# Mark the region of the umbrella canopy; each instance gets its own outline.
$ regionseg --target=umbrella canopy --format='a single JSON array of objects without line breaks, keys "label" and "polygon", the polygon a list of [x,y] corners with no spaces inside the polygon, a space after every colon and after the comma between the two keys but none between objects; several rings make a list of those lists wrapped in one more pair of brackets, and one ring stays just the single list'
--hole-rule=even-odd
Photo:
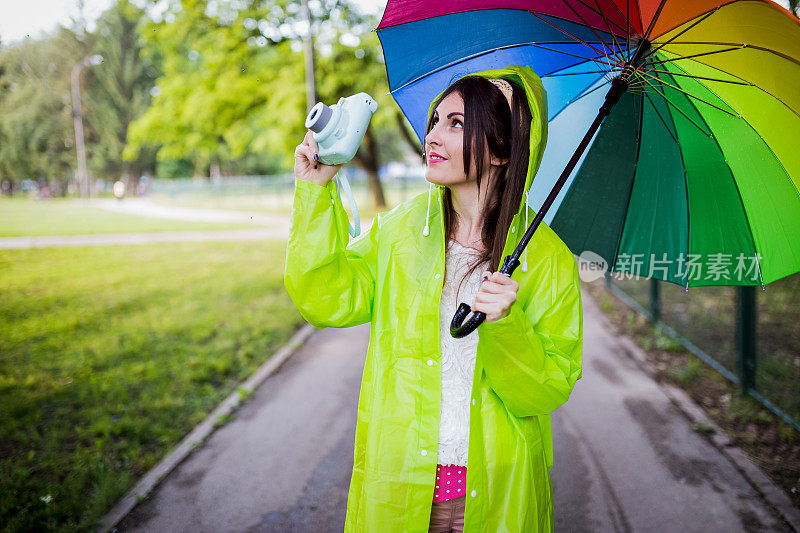
[{"label": "umbrella canopy", "polygon": [[613,80],[625,77],[626,89],[589,144],[543,218],[577,255],[590,251],[604,259],[612,270],[639,274],[687,286],[716,285],[761,285],[800,271],[800,24],[788,11],[767,0],[710,1],[706,0],[518,0],[421,2],[413,0],[390,0],[377,32],[382,44],[391,92],[422,141],[429,102],[449,84],[465,74],[513,65],[530,65],[541,78],[548,95],[549,142],[531,191],[531,207],[539,210],[567,162],[595,119]]}]

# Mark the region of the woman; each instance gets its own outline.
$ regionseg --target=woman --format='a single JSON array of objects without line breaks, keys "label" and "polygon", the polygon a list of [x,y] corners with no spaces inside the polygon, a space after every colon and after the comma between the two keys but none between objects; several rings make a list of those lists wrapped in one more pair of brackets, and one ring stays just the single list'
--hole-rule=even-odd
[{"label": "woman", "polygon": [[[552,440],[549,414],[566,401],[581,372],[582,313],[576,263],[570,251],[544,223],[528,244],[525,264],[509,278],[496,272],[503,258],[512,252],[533,217],[525,194],[539,165],[546,138],[546,101],[541,82],[530,68],[512,66],[460,79],[433,102],[425,142],[429,191],[377,216],[369,232],[348,243],[348,220],[331,178],[339,168],[316,164],[316,147],[310,135],[296,148],[296,182],[284,284],[303,316],[316,327],[345,327],[372,322],[359,402],[353,466],[345,531],[461,531],[541,531],[553,530],[553,502],[549,470],[552,465]],[[472,304],[473,309],[487,313],[486,322],[463,340],[449,336],[449,321],[460,300]],[[431,201],[434,184],[438,201]]]}]

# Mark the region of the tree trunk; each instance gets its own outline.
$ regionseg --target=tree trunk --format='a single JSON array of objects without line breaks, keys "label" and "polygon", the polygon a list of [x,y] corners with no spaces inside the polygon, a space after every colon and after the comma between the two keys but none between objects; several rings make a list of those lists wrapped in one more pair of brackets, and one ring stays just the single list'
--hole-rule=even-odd
[{"label": "tree trunk", "polygon": [[212,178],[219,178],[222,176],[219,163],[215,161],[215,162],[211,163],[210,167],[209,168],[209,177]]},{"label": "tree trunk", "polygon": [[422,150],[416,137],[416,133],[408,127],[407,122],[402,113],[396,111],[395,116],[399,130],[403,138],[415,153],[422,154]]},{"label": "tree trunk", "polygon": [[123,161],[122,180],[125,185],[126,196],[137,197],[136,190],[138,180],[137,177],[133,171],[133,164],[129,161]]},{"label": "tree trunk", "polygon": [[376,170],[367,170],[368,183],[373,197],[376,210],[379,209],[386,209],[386,204],[382,186],[376,168]]},{"label": "tree trunk", "polygon": [[371,130],[367,129],[364,140],[363,150],[360,149],[356,156],[355,160],[367,173],[369,187],[371,192],[376,210],[382,210],[386,208],[386,202],[382,186],[378,174],[378,163],[377,148],[375,140]]}]

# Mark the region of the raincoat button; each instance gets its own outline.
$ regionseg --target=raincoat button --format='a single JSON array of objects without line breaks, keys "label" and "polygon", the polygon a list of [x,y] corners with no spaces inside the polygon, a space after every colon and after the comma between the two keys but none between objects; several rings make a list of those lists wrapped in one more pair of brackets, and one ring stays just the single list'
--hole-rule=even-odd
[{"label": "raincoat button", "polygon": [[475,490],[474,489],[471,493],[471,495],[473,498],[477,496],[477,491]]},{"label": "raincoat button", "polygon": [[332,205],[335,205],[335,201],[336,200],[332,199],[331,200]]},{"label": "raincoat button", "polygon": [[427,365],[429,366],[433,366],[434,362],[432,359],[428,359],[430,360],[427,360]]},{"label": "raincoat button", "polygon": [[434,277],[436,278],[434,279],[439,279],[441,277],[439,273],[436,273]]},{"label": "raincoat button", "polygon": [[512,226],[511,228],[511,232],[514,233],[515,233],[515,226]]},{"label": "raincoat button", "polygon": [[472,402],[473,407],[475,404],[476,406],[476,401],[473,397]]},{"label": "raincoat button", "polygon": [[421,455],[423,456],[427,456],[427,451],[425,450],[421,450]]}]

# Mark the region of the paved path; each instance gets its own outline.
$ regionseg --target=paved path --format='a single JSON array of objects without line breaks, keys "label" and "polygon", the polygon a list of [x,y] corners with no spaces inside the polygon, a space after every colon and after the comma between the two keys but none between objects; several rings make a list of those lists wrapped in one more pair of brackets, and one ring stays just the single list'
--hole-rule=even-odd
[{"label": "paved path", "polygon": [[[248,240],[287,239],[289,231],[289,215],[258,213],[166,206],[139,199],[112,200],[108,199],[74,200],[78,204],[114,211],[155,218],[225,223],[230,222],[249,222],[256,226],[268,226],[249,229],[231,230],[193,230],[165,232],[130,233],[56,236],[16,237],[0,237],[0,249],[17,249],[84,246],[135,245],[176,242],[223,241]],[[362,233],[368,231],[372,223],[372,219],[361,220]]]},{"label": "paved path", "polygon": [[288,221],[284,227],[278,227],[232,230],[212,230],[190,231],[161,232],[126,234],[110,234],[55,236],[25,237],[12,237],[0,238],[0,249],[16,249],[62,247],[83,246],[136,245],[176,242],[222,241],[243,240],[287,239],[288,231]]},{"label": "paved path", "polygon": [[182,207],[155,203],[145,198],[127,198],[122,200],[108,199],[75,200],[75,203],[84,206],[95,207],[110,211],[148,217],[175,220],[187,220],[209,222],[250,222],[256,225],[279,225],[285,223],[288,217],[280,214],[189,207]]},{"label": "paved path", "polygon": [[[120,525],[119,531],[340,532],[343,528],[352,457],[357,399],[369,332],[369,324],[342,330],[318,330],[278,373],[269,378],[238,413],[236,419],[212,435],[205,445],[174,471],[146,502],[137,507]],[[605,531],[684,532],[790,531],[726,457],[691,429],[689,421],[670,401],[661,388],[630,359],[607,327],[596,305],[585,295],[585,342],[584,373],[567,404],[553,414],[555,463],[552,473],[556,503],[556,530],[575,532]]]}]

